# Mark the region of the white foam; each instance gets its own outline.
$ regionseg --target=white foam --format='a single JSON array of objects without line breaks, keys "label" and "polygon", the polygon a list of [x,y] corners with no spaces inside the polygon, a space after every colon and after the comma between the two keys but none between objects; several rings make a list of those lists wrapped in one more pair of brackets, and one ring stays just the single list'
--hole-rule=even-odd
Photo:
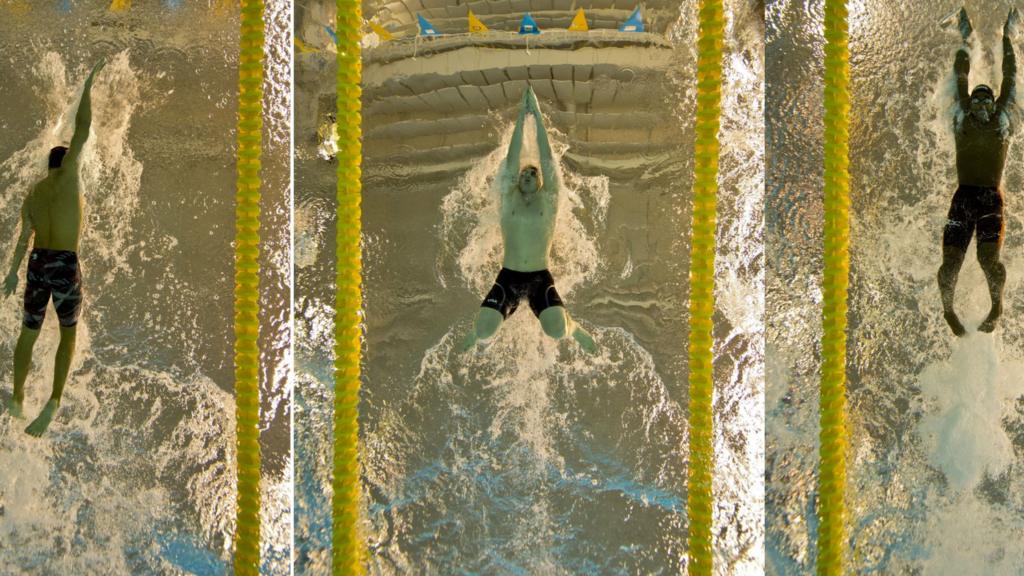
[{"label": "white foam", "polygon": [[[469,323],[454,326],[425,354],[407,399],[385,410],[375,427],[367,430],[363,454],[368,479],[388,492],[389,508],[371,513],[370,539],[377,547],[380,565],[442,570],[452,549],[450,521],[460,525],[459,565],[500,566],[476,554],[510,555],[511,561],[533,573],[567,574],[551,543],[577,528],[562,522],[569,490],[575,514],[600,515],[603,495],[616,493],[615,478],[607,478],[584,453],[590,448],[627,468],[626,475],[652,490],[675,491],[682,478],[682,464],[687,460],[686,421],[680,406],[671,398],[650,356],[626,331],[616,328],[593,328],[603,347],[596,356],[587,355],[568,342],[556,342],[545,336],[532,314],[517,314],[509,319],[488,349],[464,355],[457,350]],[[683,515],[646,504],[632,508],[632,515],[654,518],[661,527],[650,535],[657,541],[682,532]],[[441,514],[449,521],[437,523],[434,544],[419,542],[423,517]],[[576,483],[584,487],[574,492],[565,486]],[[438,478],[423,480],[425,470]]]},{"label": "white foam", "polygon": [[927,366],[920,375],[918,381],[926,402],[926,410],[919,426],[930,462],[945,474],[951,488],[961,491],[976,487],[984,475],[997,476],[1014,461],[1012,443],[1001,425],[1004,412],[1012,399],[1024,392],[1024,386],[1019,379],[1024,363],[1019,361],[1000,362],[993,336],[981,333],[970,333],[956,341],[950,357]]},{"label": "white foam", "polygon": [[995,576],[1018,576],[1024,572],[1024,557],[1020,545],[1020,531],[1014,511],[994,507],[970,495],[961,495],[949,502],[944,503],[933,500],[929,513],[930,519],[928,527],[927,540],[931,553],[923,562],[923,574],[930,576],[961,576],[971,574],[983,574]]}]

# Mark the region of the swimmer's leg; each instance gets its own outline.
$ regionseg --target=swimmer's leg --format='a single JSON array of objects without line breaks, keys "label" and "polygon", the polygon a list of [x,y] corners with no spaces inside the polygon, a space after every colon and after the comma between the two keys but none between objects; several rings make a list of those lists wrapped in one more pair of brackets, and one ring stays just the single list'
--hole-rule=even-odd
[{"label": "swimmer's leg", "polygon": [[60,340],[55,360],[53,388],[50,398],[40,415],[25,429],[26,433],[37,437],[42,435],[48,427],[56,411],[59,407],[63,391],[67,378],[76,343],[76,326],[65,327],[60,326]]},{"label": "swimmer's leg", "polygon": [[66,327],[60,326],[60,340],[55,360],[53,387],[50,400],[55,400],[59,405],[68,375],[76,343],[76,325]]},{"label": "swimmer's leg", "polygon": [[939,269],[937,277],[941,295],[944,317],[955,335],[963,336],[966,332],[954,310],[953,304],[958,275],[964,259],[964,252],[954,247],[943,246],[943,263]]},{"label": "swimmer's leg", "polygon": [[500,311],[487,307],[481,307],[477,316],[474,327],[467,335],[462,346],[462,351],[465,352],[471,349],[480,341],[486,340],[492,337],[498,330],[505,318]]},{"label": "swimmer's leg", "polygon": [[943,233],[942,247],[943,261],[937,276],[940,291],[944,317],[955,335],[963,336],[966,332],[954,310],[953,304],[958,275],[962,265],[969,242],[974,233],[975,223],[966,209],[970,197],[961,187],[953,196]]},{"label": "swimmer's leg", "polygon": [[596,353],[597,345],[590,334],[571,319],[564,307],[559,305],[546,308],[538,316],[544,332],[549,336],[557,340],[570,334],[587,353]]},{"label": "swimmer's leg", "polygon": [[22,407],[24,396],[24,387],[31,364],[33,347],[41,331],[23,326],[15,349],[14,360],[14,384],[13,393],[7,408],[13,417],[24,418]]},{"label": "swimmer's leg", "polygon": [[979,242],[977,248],[977,255],[979,263],[985,274],[989,289],[991,302],[991,308],[987,317],[977,330],[984,332],[993,332],[995,324],[1002,311],[1002,293],[1006,277],[1005,267],[999,259],[1000,246],[998,242]]}]

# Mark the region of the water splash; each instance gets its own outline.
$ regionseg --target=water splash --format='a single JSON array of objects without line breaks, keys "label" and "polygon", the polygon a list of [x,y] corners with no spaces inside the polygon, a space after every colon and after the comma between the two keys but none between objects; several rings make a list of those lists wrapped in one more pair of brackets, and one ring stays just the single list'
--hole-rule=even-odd
[{"label": "water splash", "polygon": [[949,359],[929,365],[920,375],[919,383],[928,405],[920,426],[927,454],[933,465],[943,472],[952,489],[962,491],[976,487],[985,475],[998,477],[1014,460],[1012,444],[1001,423],[1006,409],[1013,404],[1009,401],[1024,392],[1024,385],[1018,381],[1024,362],[1001,362],[992,335],[974,333],[958,340]]},{"label": "water splash", "polygon": [[[655,566],[681,562],[684,498],[676,491],[683,483],[683,463],[686,459],[685,419],[677,403],[671,399],[655,368],[653,360],[623,329],[595,329],[604,346],[599,356],[587,356],[568,343],[550,341],[531,315],[514,315],[502,329],[503,334],[483,353],[464,355],[455,350],[466,326],[454,327],[426,353],[407,400],[387,412],[367,435],[364,453],[370,490],[371,544],[380,571],[418,567],[443,571],[451,566],[484,571],[514,567],[533,573],[572,573],[572,567]],[[587,525],[610,513],[627,527],[610,549],[597,545],[601,528]],[[668,558],[659,557],[658,549],[672,550]]]}]

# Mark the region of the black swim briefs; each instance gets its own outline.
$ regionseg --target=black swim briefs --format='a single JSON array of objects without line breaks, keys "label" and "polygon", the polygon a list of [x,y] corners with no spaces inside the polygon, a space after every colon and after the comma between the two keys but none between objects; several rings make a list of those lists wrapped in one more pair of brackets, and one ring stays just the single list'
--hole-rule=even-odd
[{"label": "black swim briefs", "polygon": [[983,187],[960,185],[954,195],[949,211],[943,237],[943,245],[956,248],[965,251],[976,229],[978,242],[1001,242],[1003,229],[1003,200],[1000,190],[995,187]]},{"label": "black swim briefs", "polygon": [[81,282],[77,254],[71,251],[36,248],[30,254],[27,270],[27,282],[24,299],[24,327],[36,330],[41,328],[49,300],[52,295],[60,325],[68,328],[77,324],[82,301]]},{"label": "black swim briefs", "polygon": [[514,313],[522,297],[527,297],[531,308],[535,315],[539,316],[542,311],[549,307],[562,305],[562,301],[555,288],[553,278],[548,270],[528,272],[523,272],[502,268],[497,277],[493,286],[480,306],[498,310],[506,319]]}]

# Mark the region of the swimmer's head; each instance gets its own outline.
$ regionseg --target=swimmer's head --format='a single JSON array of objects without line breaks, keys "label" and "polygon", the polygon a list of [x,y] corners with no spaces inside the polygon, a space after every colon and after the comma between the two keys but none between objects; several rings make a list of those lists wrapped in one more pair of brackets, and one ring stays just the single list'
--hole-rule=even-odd
[{"label": "swimmer's head", "polygon": [[58,146],[51,149],[49,156],[48,165],[50,170],[57,169],[61,167],[64,158],[69,148],[62,146]]},{"label": "swimmer's head", "polygon": [[995,99],[993,90],[988,85],[980,84],[974,88],[971,94],[970,101],[970,114],[982,122],[988,122],[994,113],[995,109]]},{"label": "swimmer's head", "polygon": [[518,180],[518,184],[520,191],[526,194],[532,193],[537,191],[542,187],[541,174],[537,167],[532,165],[527,165],[520,172]]}]

